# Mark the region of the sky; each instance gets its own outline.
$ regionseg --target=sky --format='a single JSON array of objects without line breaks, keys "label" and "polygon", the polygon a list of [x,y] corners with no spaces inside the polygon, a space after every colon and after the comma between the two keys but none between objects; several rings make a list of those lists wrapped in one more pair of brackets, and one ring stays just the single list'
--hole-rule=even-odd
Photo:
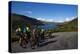
[{"label": "sky", "polygon": [[27,2],[23,2],[13,1],[11,4],[11,13],[14,13],[23,15],[27,16],[38,19],[39,20],[45,21],[54,22],[55,21],[56,22],[60,22],[69,21],[73,19],[78,16],[78,6],[76,5],[71,5],[61,4],[57,4],[43,3],[37,3]]}]

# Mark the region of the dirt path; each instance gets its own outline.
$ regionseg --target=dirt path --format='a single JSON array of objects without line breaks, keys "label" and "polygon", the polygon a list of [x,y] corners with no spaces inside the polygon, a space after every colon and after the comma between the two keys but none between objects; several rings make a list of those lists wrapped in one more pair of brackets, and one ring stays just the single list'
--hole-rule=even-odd
[{"label": "dirt path", "polygon": [[40,51],[52,50],[56,50],[69,49],[74,49],[78,48],[77,44],[78,45],[77,41],[78,43],[78,33],[76,32],[57,32],[59,33],[55,33],[51,34],[55,37],[54,38],[46,39],[45,42],[41,43],[41,46],[36,48],[37,49],[31,49],[30,44],[31,43],[29,43],[27,48],[23,49],[25,48],[20,47],[18,43],[14,42],[16,43],[12,43],[12,52],[27,52]]}]

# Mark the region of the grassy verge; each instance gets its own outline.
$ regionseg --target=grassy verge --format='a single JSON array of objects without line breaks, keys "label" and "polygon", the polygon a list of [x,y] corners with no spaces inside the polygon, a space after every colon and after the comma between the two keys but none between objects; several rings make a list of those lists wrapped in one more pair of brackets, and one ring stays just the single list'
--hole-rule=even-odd
[{"label": "grassy verge", "polygon": [[15,32],[11,32],[11,42],[15,42],[19,40],[19,36],[16,35]]}]

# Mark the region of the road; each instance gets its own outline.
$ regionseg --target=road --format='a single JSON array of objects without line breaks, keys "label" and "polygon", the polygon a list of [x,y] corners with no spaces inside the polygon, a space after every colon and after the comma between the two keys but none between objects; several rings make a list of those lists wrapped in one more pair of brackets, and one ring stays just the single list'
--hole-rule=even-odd
[{"label": "road", "polygon": [[19,45],[17,42],[15,42],[11,44],[12,50],[12,52],[28,52],[39,51],[43,51],[54,50],[58,50],[71,49],[77,49],[78,47],[78,32],[60,32],[56,33],[52,33],[52,36],[55,36],[52,38],[46,39],[45,42],[41,43],[41,46],[39,47],[34,48],[36,49],[31,49],[30,45],[29,43],[27,48],[23,48],[20,46]]}]

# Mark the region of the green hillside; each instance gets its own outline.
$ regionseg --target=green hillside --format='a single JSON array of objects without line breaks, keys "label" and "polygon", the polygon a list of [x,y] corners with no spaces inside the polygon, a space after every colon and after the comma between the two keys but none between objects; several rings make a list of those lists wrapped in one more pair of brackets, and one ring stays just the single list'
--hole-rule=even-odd
[{"label": "green hillside", "polygon": [[12,31],[16,29],[19,24],[21,26],[24,25],[30,26],[35,25],[40,25],[44,24],[40,21],[31,17],[26,16],[18,14],[16,14],[12,13],[11,16],[11,25]]},{"label": "green hillside", "polygon": [[57,26],[59,27],[53,31],[57,32],[61,32],[70,31],[68,32],[73,31],[78,31],[78,18],[73,19],[72,21],[61,23],[63,24]]}]

